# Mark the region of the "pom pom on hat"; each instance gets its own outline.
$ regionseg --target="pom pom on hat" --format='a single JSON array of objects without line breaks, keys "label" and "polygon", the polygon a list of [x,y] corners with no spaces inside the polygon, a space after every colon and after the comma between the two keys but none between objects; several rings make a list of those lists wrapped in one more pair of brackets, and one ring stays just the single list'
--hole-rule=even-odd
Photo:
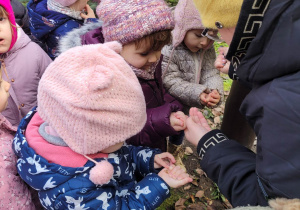
[{"label": "pom pom on hat", "polygon": [[199,10],[201,19],[204,26],[208,28],[215,29],[228,28],[235,27],[237,24],[243,1],[244,0],[218,0],[220,1],[214,0],[194,0],[194,2],[198,10]]},{"label": "pom pom on hat", "polygon": [[90,170],[90,174],[89,178],[94,184],[101,185],[108,183],[113,176],[114,172],[114,168],[113,167],[109,162],[104,160],[100,162],[97,162],[91,158],[85,155],[84,155],[87,159],[95,163],[95,166]]}]

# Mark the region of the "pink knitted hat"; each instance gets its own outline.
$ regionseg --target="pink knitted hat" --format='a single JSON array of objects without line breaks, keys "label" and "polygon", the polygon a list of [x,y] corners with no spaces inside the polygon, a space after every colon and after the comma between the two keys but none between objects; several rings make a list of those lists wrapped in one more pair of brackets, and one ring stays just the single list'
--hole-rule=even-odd
[{"label": "pink knitted hat", "polygon": [[110,42],[105,44],[87,45],[72,48],[59,56],[47,68],[40,81],[38,89],[38,111],[42,119],[49,124],[73,151],[84,155],[97,153],[108,147],[124,141],[139,132],[143,127],[146,121],[146,108],[144,96],[140,85],[137,78],[131,69],[122,57],[118,54],[121,50],[121,45],[116,42]]},{"label": "pink knitted hat", "polygon": [[7,12],[9,16],[8,17],[8,18],[12,25],[16,26],[14,28],[13,26],[13,31],[11,44],[9,50],[13,47],[17,39],[17,31],[15,19],[14,12],[10,3],[10,0],[1,0],[0,3],[0,4]]},{"label": "pink knitted hat", "polygon": [[175,27],[173,31],[172,30],[172,34],[173,42],[172,40],[173,47],[176,47],[183,41],[187,31],[194,29],[203,29],[205,28],[202,24],[201,18],[199,13],[193,2],[193,0],[179,0],[174,12],[175,23]]},{"label": "pink knitted hat", "polygon": [[102,0],[96,9],[99,19],[103,21],[103,35],[106,42],[111,41],[118,41],[124,44],[137,40],[143,37],[159,31],[170,29],[174,29],[174,22],[172,13],[170,7],[166,4],[164,0]]}]

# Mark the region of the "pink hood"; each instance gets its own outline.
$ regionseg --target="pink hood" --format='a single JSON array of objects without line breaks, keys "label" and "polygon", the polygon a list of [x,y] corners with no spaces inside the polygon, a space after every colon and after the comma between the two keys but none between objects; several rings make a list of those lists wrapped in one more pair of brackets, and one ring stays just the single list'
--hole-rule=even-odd
[{"label": "pink hood", "polygon": [[204,29],[204,27],[201,20],[200,15],[193,2],[193,0],[180,0],[177,5],[174,12],[175,24],[174,30],[172,32],[173,42],[172,40],[173,46],[174,48],[178,46],[183,40],[187,31],[191,30],[192,29]]}]

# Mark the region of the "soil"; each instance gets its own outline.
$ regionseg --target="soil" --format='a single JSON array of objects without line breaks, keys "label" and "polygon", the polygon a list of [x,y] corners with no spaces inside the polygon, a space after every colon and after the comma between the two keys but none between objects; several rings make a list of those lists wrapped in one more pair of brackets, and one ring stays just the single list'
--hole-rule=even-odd
[{"label": "soil", "polygon": [[197,156],[196,147],[192,145],[187,141],[185,139],[184,144],[184,148],[189,147],[192,149],[193,153],[189,155],[185,155],[182,161],[183,161],[188,173],[192,176],[194,180],[192,183],[176,189],[171,189],[171,197],[164,202],[157,210],[164,210],[162,209],[171,210],[184,210],[182,209],[191,210],[219,210],[228,209],[232,208],[232,207],[226,198],[220,193],[218,188],[216,184],[210,179],[206,175],[201,169],[200,164],[199,157]]},{"label": "soil", "polygon": [[[191,144],[185,139],[183,144],[185,149],[189,147],[193,152],[189,155],[185,154],[182,160],[186,168],[188,173],[193,177],[194,181],[191,183],[179,188],[175,189],[171,189],[171,197],[166,200],[157,210],[184,210],[182,209],[191,210],[216,210],[231,209],[232,207],[228,200],[221,194],[217,185],[210,179],[206,176],[205,172],[201,170],[200,161],[195,146]],[[220,128],[223,116],[224,110],[225,102],[230,91],[224,91],[224,99],[223,103],[219,106],[215,108],[211,109],[207,108],[199,110],[203,113],[212,129],[216,128]]]}]

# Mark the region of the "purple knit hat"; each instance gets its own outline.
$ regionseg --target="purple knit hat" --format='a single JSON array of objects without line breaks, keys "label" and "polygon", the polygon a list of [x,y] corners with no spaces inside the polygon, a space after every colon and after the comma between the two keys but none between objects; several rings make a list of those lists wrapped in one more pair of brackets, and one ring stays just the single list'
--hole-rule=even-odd
[{"label": "purple knit hat", "polygon": [[201,18],[199,13],[195,5],[192,0],[179,0],[174,12],[175,23],[175,27],[173,31],[172,32],[173,41],[172,42],[173,46],[176,47],[182,42],[187,32],[188,31],[194,29],[203,29],[205,28],[202,24]]},{"label": "purple knit hat", "polygon": [[165,2],[164,0],[102,0],[98,6],[96,11],[99,19],[103,21],[103,35],[105,39],[105,42],[114,41],[120,41],[123,45],[139,39],[143,37],[151,34],[155,32],[166,30],[174,28],[174,21],[171,9]]}]

